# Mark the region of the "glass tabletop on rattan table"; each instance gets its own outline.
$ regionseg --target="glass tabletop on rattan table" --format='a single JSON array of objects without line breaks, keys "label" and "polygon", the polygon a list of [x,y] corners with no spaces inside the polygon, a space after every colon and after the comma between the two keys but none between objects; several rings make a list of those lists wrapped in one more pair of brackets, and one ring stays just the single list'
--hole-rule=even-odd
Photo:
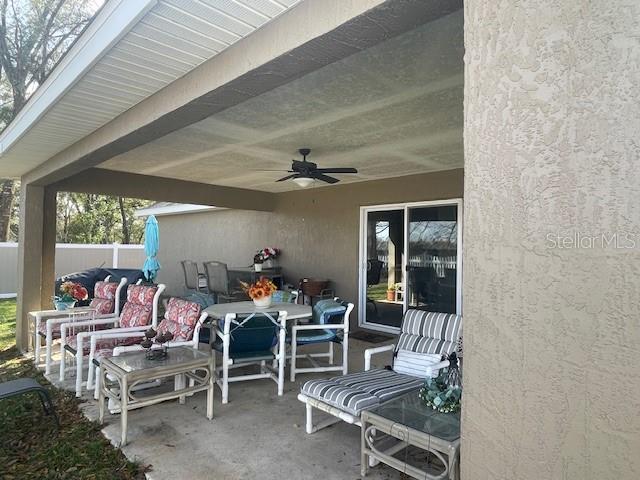
[{"label": "glass tabletop on rattan table", "polygon": [[430,407],[426,406],[418,396],[418,391],[412,391],[386,403],[370,411],[372,413],[388,420],[446,441],[453,441],[460,437],[460,413],[440,413]]},{"label": "glass tabletop on rattan table", "polygon": [[191,347],[182,347],[168,347],[166,356],[163,358],[148,358],[147,352],[142,352],[126,353],[108,358],[108,361],[127,373],[164,367],[171,367],[179,365],[194,363],[201,363],[209,360],[210,354],[196,350]]}]

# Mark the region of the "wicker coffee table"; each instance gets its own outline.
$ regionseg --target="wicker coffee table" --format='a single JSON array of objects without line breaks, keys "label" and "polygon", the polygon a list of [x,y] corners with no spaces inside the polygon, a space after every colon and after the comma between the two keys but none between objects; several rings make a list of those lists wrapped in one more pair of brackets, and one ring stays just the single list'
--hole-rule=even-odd
[{"label": "wicker coffee table", "polygon": [[[365,476],[368,472],[370,460],[382,462],[416,479],[439,480],[449,479],[454,480],[458,479],[458,468],[460,441],[460,413],[443,414],[425,406],[419,398],[417,391],[413,391],[370,411],[364,411],[361,416],[362,426],[361,475]],[[429,452],[439,459],[438,465],[431,465],[427,471],[403,461],[402,455],[393,455],[411,445]],[[389,446],[390,437],[398,441]],[[380,446],[384,443],[385,447]]]},{"label": "wicker coffee table", "polygon": [[[211,420],[213,416],[213,402],[215,375],[214,357],[210,354],[187,347],[174,347],[169,349],[165,359],[148,359],[145,352],[128,353],[117,356],[102,359],[100,366],[101,385],[99,397],[99,420],[101,424],[104,419],[105,397],[113,400],[121,412],[121,446],[126,444],[127,434],[128,411],[177,398],[181,404],[185,402],[186,395],[207,390],[207,418]],[[132,391],[135,386],[168,377],[173,377],[175,387],[173,391],[147,395]],[[197,376],[196,371],[204,372]]]}]

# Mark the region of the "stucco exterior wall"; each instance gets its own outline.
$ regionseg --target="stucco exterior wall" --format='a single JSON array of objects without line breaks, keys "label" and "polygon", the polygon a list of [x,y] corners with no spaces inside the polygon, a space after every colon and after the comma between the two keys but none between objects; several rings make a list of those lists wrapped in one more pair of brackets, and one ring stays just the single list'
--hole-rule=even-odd
[{"label": "stucco exterior wall", "polygon": [[[462,458],[464,480],[561,480],[618,479],[640,479],[640,300],[640,170],[638,166],[640,130],[640,4],[634,0],[583,2],[553,0],[525,1],[468,0],[465,4],[465,208],[464,279],[465,353]],[[597,237],[595,241],[579,240],[581,249],[573,245],[577,235]],[[618,234],[618,248],[601,240]]]},{"label": "stucco exterior wall", "polygon": [[[463,172],[459,169],[428,174],[283,193],[276,196],[276,205],[273,212],[260,212],[237,210],[225,210],[191,214],[158,216],[161,244],[159,259],[162,265],[158,280],[167,284],[167,292],[179,294],[183,292],[184,282],[179,260],[190,259],[195,261],[218,260],[226,262],[230,266],[248,266],[256,250],[266,246],[277,246],[284,252],[279,260],[287,281],[296,282],[302,277],[331,278],[339,295],[357,304],[358,274],[359,208],[365,205],[461,198],[463,190]],[[353,322],[357,323],[357,315],[352,315]]]}]

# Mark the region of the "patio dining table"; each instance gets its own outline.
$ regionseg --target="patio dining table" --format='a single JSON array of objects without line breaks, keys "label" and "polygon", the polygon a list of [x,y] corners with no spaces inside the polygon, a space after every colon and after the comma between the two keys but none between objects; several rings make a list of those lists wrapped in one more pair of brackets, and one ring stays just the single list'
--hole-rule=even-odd
[{"label": "patio dining table", "polygon": [[208,307],[205,310],[213,320],[218,320],[223,319],[228,313],[245,314],[265,312],[283,311],[287,311],[287,321],[304,319],[312,317],[312,308],[307,305],[302,305],[291,303],[273,303],[269,308],[259,308],[251,301],[244,301],[240,302],[235,302],[215,304]]}]

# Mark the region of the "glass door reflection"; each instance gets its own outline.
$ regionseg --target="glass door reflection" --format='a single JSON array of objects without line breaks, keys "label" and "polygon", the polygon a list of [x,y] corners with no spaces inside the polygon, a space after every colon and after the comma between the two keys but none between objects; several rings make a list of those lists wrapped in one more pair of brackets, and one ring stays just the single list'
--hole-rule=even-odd
[{"label": "glass door reflection", "polygon": [[366,308],[364,314],[364,323],[399,328],[403,313],[403,254],[405,237],[404,232],[404,208],[393,210],[369,211],[366,217]]},{"label": "glass door reflection", "polygon": [[411,207],[408,212],[407,259],[407,307],[436,312],[457,313],[458,263],[458,205],[444,205],[439,206]]}]

